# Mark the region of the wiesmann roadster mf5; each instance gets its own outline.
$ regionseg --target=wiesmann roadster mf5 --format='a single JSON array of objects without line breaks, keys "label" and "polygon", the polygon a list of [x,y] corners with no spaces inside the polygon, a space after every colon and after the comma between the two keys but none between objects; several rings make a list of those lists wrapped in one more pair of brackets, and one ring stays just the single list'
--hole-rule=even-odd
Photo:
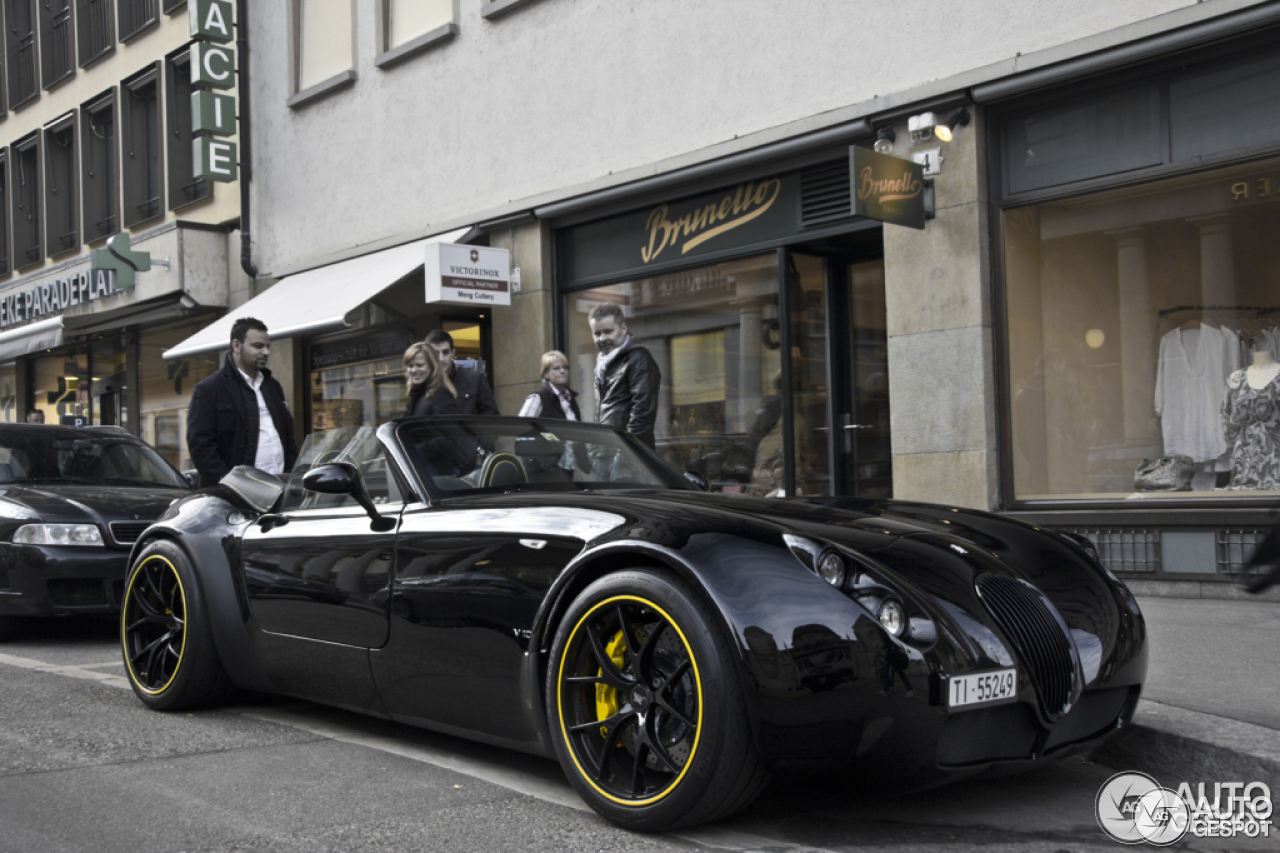
[{"label": "wiesmann roadster mf5", "polygon": [[1147,657],[1144,620],[1126,587],[1099,562],[1090,544],[983,512],[901,501],[754,498],[704,493],[631,438],[609,429],[563,421],[504,418],[417,419],[311,435],[286,485],[248,467],[174,505],[134,546],[122,615],[123,653],[134,692],[153,709],[171,710],[215,703],[234,688],[285,694],[556,758],[583,799],[606,818],[633,829],[655,830],[715,820],[751,803],[776,765],[837,762],[866,777],[910,788],[1025,768],[1090,748],[1131,720],[1145,676]]}]

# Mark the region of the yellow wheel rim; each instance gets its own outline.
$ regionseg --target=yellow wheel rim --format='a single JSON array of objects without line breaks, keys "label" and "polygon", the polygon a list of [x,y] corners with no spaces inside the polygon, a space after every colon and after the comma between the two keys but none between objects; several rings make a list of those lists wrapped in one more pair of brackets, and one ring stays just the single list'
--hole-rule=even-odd
[{"label": "yellow wheel rim", "polygon": [[125,660],[130,679],[138,689],[150,695],[159,695],[169,688],[180,670],[185,650],[187,610],[185,592],[179,573],[171,561],[160,555],[151,555],[143,560],[131,575],[125,593],[121,617],[121,633]]}]

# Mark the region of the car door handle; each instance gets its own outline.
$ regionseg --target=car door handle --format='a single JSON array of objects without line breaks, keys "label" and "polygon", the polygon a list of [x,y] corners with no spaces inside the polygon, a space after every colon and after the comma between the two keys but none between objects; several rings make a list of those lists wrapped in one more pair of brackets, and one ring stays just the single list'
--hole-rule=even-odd
[{"label": "car door handle", "polygon": [[257,522],[260,526],[261,532],[267,532],[274,528],[286,525],[290,520],[288,516],[275,513],[268,513],[258,518]]}]

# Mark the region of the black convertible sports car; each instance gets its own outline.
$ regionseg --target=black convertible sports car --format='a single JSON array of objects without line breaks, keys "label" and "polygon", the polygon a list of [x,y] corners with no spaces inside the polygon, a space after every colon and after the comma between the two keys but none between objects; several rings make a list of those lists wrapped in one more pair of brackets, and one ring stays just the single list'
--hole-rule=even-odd
[{"label": "black convertible sports car", "polygon": [[983,512],[901,501],[754,498],[705,494],[625,434],[572,421],[441,417],[311,435],[286,486],[249,468],[175,504],[135,545],[122,617],[123,655],[135,693],[149,707],[170,710],[215,702],[231,687],[282,693],[557,758],[582,798],[607,818],[633,829],[652,830],[713,820],[746,806],[764,786],[770,769],[783,763],[838,762],[858,766],[860,776],[915,788],[985,773],[1024,769],[1092,747],[1131,719],[1148,665],[1145,626],[1135,600],[1087,543]]},{"label": "black convertible sports car", "polygon": [[50,425],[0,424],[0,637],[8,635],[23,616],[58,616],[117,612],[121,601],[130,547],[175,499],[189,493],[189,485],[177,471],[150,446],[119,428],[94,427],[76,428]]}]

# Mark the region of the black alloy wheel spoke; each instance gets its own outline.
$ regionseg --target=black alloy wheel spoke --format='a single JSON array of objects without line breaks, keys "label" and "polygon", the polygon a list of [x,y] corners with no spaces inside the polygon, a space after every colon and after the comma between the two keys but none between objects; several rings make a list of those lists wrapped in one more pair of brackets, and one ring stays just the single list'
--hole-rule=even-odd
[{"label": "black alloy wheel spoke", "polygon": [[632,797],[639,798],[644,794],[643,781],[643,771],[647,761],[649,747],[645,744],[641,743],[638,747],[636,753],[632,776],[631,785]]},{"label": "black alloy wheel spoke", "polygon": [[607,778],[611,759],[619,746],[620,734],[626,727],[626,723],[607,729],[597,760],[596,781],[602,784],[607,784]]},{"label": "black alloy wheel spoke", "polygon": [[606,729],[606,737],[608,732],[624,724],[635,715],[629,708],[618,712],[603,720],[594,720],[571,726],[568,730],[574,734],[597,730],[602,727]]},{"label": "black alloy wheel spoke", "polygon": [[160,667],[163,657],[160,648],[163,640],[167,639],[167,635],[148,646],[149,652],[145,666],[145,670],[152,679],[154,684],[161,683],[163,679],[162,671]]},{"label": "black alloy wheel spoke", "polygon": [[131,596],[137,605],[142,612],[142,622],[155,622],[167,624],[167,620],[163,614],[147,601],[141,592],[135,587]]},{"label": "black alloy wheel spoke", "polygon": [[691,660],[685,658],[676,668],[673,672],[663,678],[658,689],[665,692],[669,688],[675,684],[690,670],[692,665]]},{"label": "black alloy wheel spoke", "polygon": [[599,684],[608,685],[609,683],[605,678],[595,675],[587,676],[566,676],[564,680],[566,684]]},{"label": "black alloy wheel spoke", "polygon": [[663,764],[674,774],[679,774],[682,769],[676,762],[663,745],[659,736],[656,715],[650,715],[645,722],[645,739],[653,753],[658,759]]},{"label": "black alloy wheel spoke", "polygon": [[667,628],[669,623],[664,620],[658,622],[656,626],[649,634],[639,652],[635,668],[638,677],[644,677],[647,681],[647,674],[651,672],[654,652],[663,633]]},{"label": "black alloy wheel spoke", "polygon": [[171,639],[172,635],[170,632],[166,632],[140,649],[130,658],[134,662],[146,655],[154,656],[159,646]]},{"label": "black alloy wheel spoke", "polygon": [[696,722],[685,714],[683,710],[677,708],[664,697],[658,697],[657,702],[659,707],[676,718],[681,723],[690,728],[696,728]]},{"label": "black alloy wheel spoke", "polygon": [[615,608],[625,652],[624,661],[629,660],[634,661],[639,650],[639,645],[634,634],[623,604],[619,601]]},{"label": "black alloy wheel spoke", "polygon": [[606,682],[617,689],[628,690],[634,682],[623,674],[609,656],[603,643],[589,624],[585,631],[590,642],[591,651]]}]

